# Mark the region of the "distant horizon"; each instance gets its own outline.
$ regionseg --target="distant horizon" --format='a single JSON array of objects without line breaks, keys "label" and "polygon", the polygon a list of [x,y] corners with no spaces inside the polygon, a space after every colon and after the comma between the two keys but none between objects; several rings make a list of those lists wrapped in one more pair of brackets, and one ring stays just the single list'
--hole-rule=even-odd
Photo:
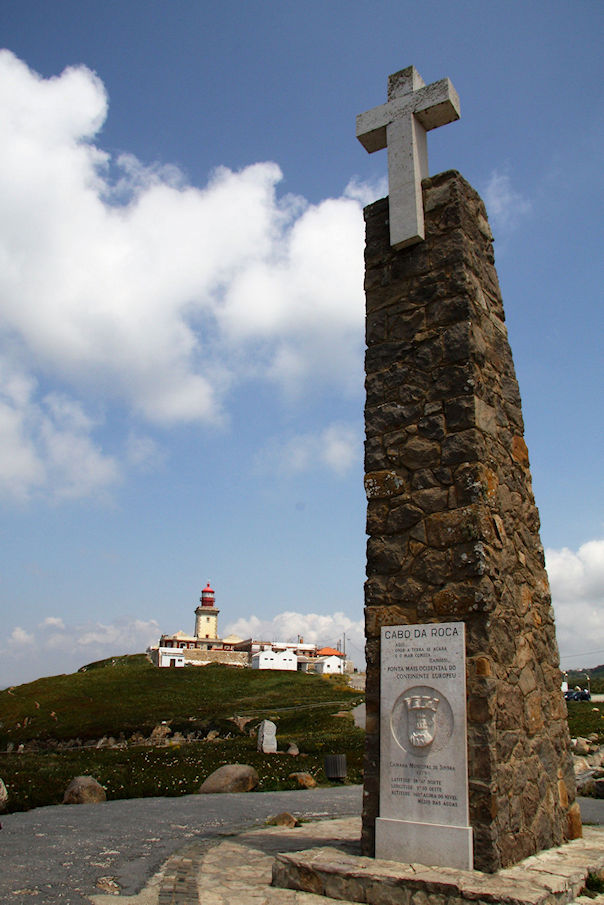
[{"label": "distant horizon", "polygon": [[[116,658],[117,659],[127,656],[146,656],[146,651],[137,651],[123,654],[115,654],[100,658],[100,660],[91,661],[83,664],[79,667],[70,672],[45,675],[28,681],[16,684],[10,684],[0,687],[0,691],[17,688],[21,685],[27,685],[41,680],[54,678],[63,675],[72,675],[83,670],[85,668],[104,661]],[[599,670],[604,671],[604,662],[598,666],[588,667],[585,666],[560,668],[563,677],[565,673],[576,673],[585,672],[592,673]],[[186,664],[193,669],[202,669],[207,668],[204,666],[197,666],[190,664]],[[365,674],[365,668],[357,670],[357,674]],[[232,668],[242,669],[250,667],[234,667]]]}]

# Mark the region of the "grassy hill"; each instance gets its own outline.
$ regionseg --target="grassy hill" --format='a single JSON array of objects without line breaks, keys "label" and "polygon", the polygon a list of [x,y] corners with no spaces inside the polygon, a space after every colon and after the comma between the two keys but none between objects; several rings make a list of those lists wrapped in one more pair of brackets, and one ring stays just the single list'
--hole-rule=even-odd
[{"label": "grassy hill", "polygon": [[[9,811],[60,803],[67,784],[76,775],[93,775],[106,788],[108,799],[195,793],[208,774],[224,763],[242,762],[252,764],[260,775],[260,790],[297,788],[289,774],[298,771],[310,772],[320,784],[328,782],[322,767],[325,754],[347,754],[348,782],[361,782],[364,732],[354,726],[350,710],[364,695],[350,689],[341,677],[321,677],[297,673],[251,670],[217,665],[174,670],[153,668],[144,654],[110,659],[87,665],[75,674],[50,677],[0,692],[0,775],[9,790]],[[568,711],[571,736],[596,733],[604,743],[604,705],[570,701]],[[266,717],[276,722],[279,753],[267,756],[256,751],[255,727]],[[170,745],[159,747],[142,744],[156,726],[167,723]],[[299,758],[284,754],[293,739],[301,750]],[[111,737],[119,747],[96,747],[105,744]]]},{"label": "grassy hill", "polygon": [[[296,783],[287,777],[293,771],[311,772],[319,782],[327,782],[322,770],[324,754],[347,753],[350,781],[360,782],[363,732],[355,728],[350,714],[340,717],[363,699],[363,695],[350,689],[343,678],[235,668],[221,665],[173,670],[154,668],[143,654],[109,659],[88,665],[74,674],[46,678],[0,692],[0,776],[8,787],[10,811],[60,802],[67,783],[78,774],[94,775],[106,788],[109,799],[156,795],[175,795],[196,792],[203,779],[224,762],[247,762],[256,767],[261,778],[261,789],[294,788]],[[268,756],[257,753],[254,729],[264,717],[276,721],[279,754]],[[147,737],[160,724],[168,723],[170,744],[166,747],[143,746],[141,736]],[[297,759],[284,753],[291,739],[301,748]],[[97,747],[99,740],[111,737],[122,747]],[[236,725],[232,717],[249,718],[249,723]]]},{"label": "grassy hill", "polygon": [[599,694],[604,693],[604,664],[596,667],[579,670],[572,669],[567,672],[567,680],[570,687],[579,686],[583,688],[588,684],[585,676],[589,676],[591,691]]}]

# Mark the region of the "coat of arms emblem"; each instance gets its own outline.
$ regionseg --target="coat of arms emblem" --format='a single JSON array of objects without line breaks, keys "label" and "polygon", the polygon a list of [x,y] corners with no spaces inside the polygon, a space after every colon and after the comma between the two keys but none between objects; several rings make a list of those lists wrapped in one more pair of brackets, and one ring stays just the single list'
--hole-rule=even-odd
[{"label": "coat of arms emblem", "polygon": [[408,738],[412,746],[416,748],[424,748],[433,742],[436,729],[436,714],[440,701],[437,696],[417,694],[406,697],[404,699],[408,714]]}]

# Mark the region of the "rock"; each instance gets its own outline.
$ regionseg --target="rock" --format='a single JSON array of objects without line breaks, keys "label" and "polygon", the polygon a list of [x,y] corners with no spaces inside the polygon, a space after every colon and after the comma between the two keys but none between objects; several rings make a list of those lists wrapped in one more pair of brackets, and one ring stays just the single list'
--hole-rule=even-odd
[{"label": "rock", "polygon": [[248,723],[252,721],[253,717],[241,717],[235,716],[228,719],[235,724],[239,730],[243,732]]},{"label": "rock", "polygon": [[600,748],[594,754],[590,756],[590,760],[591,764],[595,767],[600,767],[604,766],[604,748]]},{"label": "rock", "polygon": [[7,805],[8,799],[8,792],[4,783],[0,777],[0,812],[5,810]]},{"label": "rock", "polygon": [[219,737],[219,731],[217,730],[213,730],[209,731],[206,737],[207,741],[213,741]]},{"label": "rock", "polygon": [[590,751],[590,745],[588,740],[581,737],[577,737],[573,742],[573,753],[579,756],[586,756]]},{"label": "rock", "polygon": [[294,772],[289,775],[289,779],[296,780],[299,786],[305,788],[313,788],[317,785],[316,781],[312,775],[306,772]]},{"label": "rock", "polygon": [[298,747],[294,742],[290,742],[286,753],[289,755],[293,756],[297,756],[299,755],[299,751]]},{"label": "rock", "polygon": [[289,812],[282,812],[267,819],[266,824],[270,826],[278,826],[292,828],[300,826],[300,822]]},{"label": "rock", "polygon": [[590,796],[594,794],[595,790],[595,781],[593,775],[590,773],[585,773],[576,777],[576,790],[578,795],[585,796]]},{"label": "rock", "polygon": [[112,877],[100,877],[96,882],[96,888],[109,894],[115,895],[119,895],[120,887],[116,880]]},{"label": "rock", "polygon": [[80,776],[72,780],[69,784],[65,792],[63,802],[65,804],[77,804],[96,803],[106,801],[105,789],[92,777],[88,776]]},{"label": "rock", "polygon": [[592,793],[595,798],[604,799],[604,779],[594,779],[594,788]]},{"label": "rock", "polygon": [[264,753],[277,753],[276,728],[277,728],[275,723],[269,720],[263,720],[258,727],[258,743],[257,748]]},{"label": "rock", "polygon": [[587,759],[583,757],[575,757],[573,760],[573,768],[576,776],[577,775],[584,773],[590,770],[590,765]]},{"label": "rock", "polygon": [[163,722],[155,726],[150,735],[150,745],[162,745],[166,743],[167,736],[171,734],[171,727],[165,722]]},{"label": "rock", "polygon": [[208,776],[199,789],[199,794],[247,792],[257,787],[259,783],[259,777],[254,768],[248,765],[237,764],[223,765]]}]

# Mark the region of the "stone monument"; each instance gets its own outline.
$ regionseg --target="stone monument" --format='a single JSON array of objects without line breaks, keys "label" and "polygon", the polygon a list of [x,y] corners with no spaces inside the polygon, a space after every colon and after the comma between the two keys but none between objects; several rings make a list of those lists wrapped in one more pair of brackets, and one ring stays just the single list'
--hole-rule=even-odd
[{"label": "stone monument", "polygon": [[[581,834],[553,615],[523,430],[521,406],[494,263],[492,237],[482,199],[456,171],[428,178],[426,131],[459,117],[459,100],[448,79],[426,86],[411,66],[389,78],[388,103],[358,117],[356,133],[368,151],[388,147],[390,197],[366,207],[366,477],[368,542],[366,596],[367,715],[362,846],[366,855],[378,854],[430,864],[467,864],[490,873]],[[432,635],[439,628],[458,631],[458,635]]]},{"label": "stone monument", "polygon": [[381,629],[381,704],[379,816],[376,820],[376,857],[394,861],[423,862],[429,852],[431,865],[471,869],[473,864],[472,831],[469,825],[466,725],[465,623],[460,622],[420,625],[402,625]]},{"label": "stone monument", "polygon": [[258,735],[257,750],[265,753],[277,753],[276,725],[273,721],[266,719],[260,723],[258,730]]}]

